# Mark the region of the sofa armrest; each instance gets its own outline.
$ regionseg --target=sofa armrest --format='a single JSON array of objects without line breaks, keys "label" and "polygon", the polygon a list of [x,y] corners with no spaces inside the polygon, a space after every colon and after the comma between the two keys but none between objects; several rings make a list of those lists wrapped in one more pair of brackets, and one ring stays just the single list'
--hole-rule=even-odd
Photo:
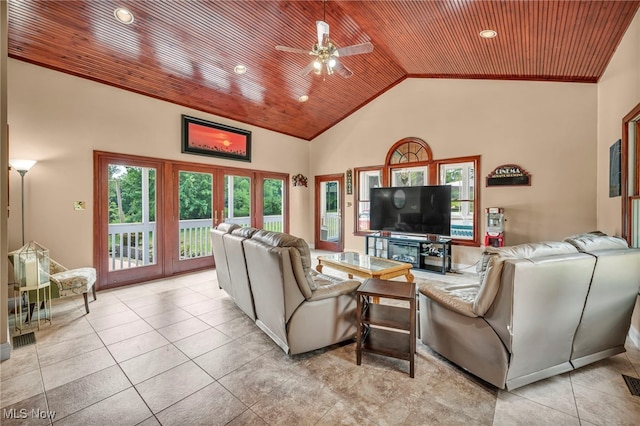
[{"label": "sofa armrest", "polygon": [[479,284],[474,284],[448,283],[434,280],[430,280],[419,285],[419,292],[423,295],[443,306],[448,309],[468,317],[478,317],[473,311],[473,304],[478,294],[479,288]]},{"label": "sofa armrest", "polygon": [[328,275],[317,273],[312,273],[312,277],[317,286],[316,290],[313,290],[311,297],[307,300],[314,301],[341,296],[342,295],[354,293],[361,284],[361,282],[357,280],[339,278]]}]

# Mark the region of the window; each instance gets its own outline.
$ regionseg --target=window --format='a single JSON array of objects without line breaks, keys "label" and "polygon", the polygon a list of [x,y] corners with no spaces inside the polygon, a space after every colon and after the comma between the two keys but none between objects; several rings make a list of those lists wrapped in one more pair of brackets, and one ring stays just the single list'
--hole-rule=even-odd
[{"label": "window", "polygon": [[371,188],[382,187],[382,167],[376,167],[374,168],[355,168],[354,174],[356,181],[356,224],[354,228],[356,233],[369,231],[369,211],[370,201],[369,197]]},{"label": "window", "polygon": [[429,185],[428,172],[428,166],[421,166],[419,167],[410,167],[394,168],[390,169],[391,178],[391,182],[390,186],[400,187],[419,186]]},{"label": "window", "polygon": [[451,228],[451,237],[460,240],[473,241],[477,239],[474,224],[475,224],[476,210],[475,206],[476,194],[476,162],[472,159],[467,158],[459,160],[446,160],[439,162],[439,184],[452,185]]},{"label": "window", "polygon": [[372,187],[397,186],[417,186],[441,184],[452,185],[452,205],[451,236],[455,244],[480,246],[479,225],[479,178],[477,173],[479,169],[480,157],[474,156],[440,160],[433,160],[431,150],[426,142],[418,138],[405,138],[395,143],[388,152],[384,166],[355,168],[356,189],[355,234],[366,235],[369,231],[369,192]]}]

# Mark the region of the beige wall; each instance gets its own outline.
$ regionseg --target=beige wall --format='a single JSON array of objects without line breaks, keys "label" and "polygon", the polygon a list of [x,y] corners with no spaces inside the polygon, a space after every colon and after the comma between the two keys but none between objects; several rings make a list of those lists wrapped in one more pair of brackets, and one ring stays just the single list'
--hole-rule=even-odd
[{"label": "beige wall", "polygon": [[617,49],[598,85],[598,148],[597,219],[598,227],[607,234],[621,235],[621,197],[615,197],[609,198],[609,147],[617,140],[621,138],[622,120],[640,101],[640,12],[639,10]]},{"label": "beige wall", "polygon": [[[92,265],[93,189],[93,150],[99,150],[202,163],[308,175],[308,142],[295,138],[207,114],[22,62],[10,59],[8,68],[9,80],[9,96],[10,154],[11,158],[27,158],[39,161],[25,176],[25,240],[35,240],[49,248],[52,256],[68,267]],[[181,153],[181,113],[252,130],[252,163],[216,159]],[[12,172],[10,186],[9,249],[15,249],[21,245],[20,219],[20,180],[18,174]],[[311,210],[306,193],[293,190],[291,194],[291,207],[294,212]],[[307,236],[308,226],[304,217],[292,215],[291,232]],[[74,211],[73,201],[86,201],[86,211]],[[282,162],[284,152],[288,161]]]},{"label": "beige wall", "polygon": [[[429,144],[436,159],[473,155],[481,155],[481,207],[504,207],[506,217],[506,241],[509,245],[532,241],[557,240],[571,234],[593,230],[596,226],[596,168],[597,88],[595,84],[578,84],[537,82],[426,79],[407,79],[311,142],[311,175],[342,172],[355,167],[382,164],[389,148],[398,140],[410,136],[422,138]],[[518,164],[532,174],[532,186],[485,188],[484,179],[496,167],[503,164]],[[346,209],[346,248],[364,251],[364,238],[353,236],[353,207]],[[469,265],[475,263],[480,254],[480,248],[454,247],[454,262]],[[481,223],[484,236],[484,214]],[[347,196],[347,201],[354,201],[353,196]]]},{"label": "beige wall", "polygon": [[[608,184],[609,168],[609,147],[622,136],[622,120],[640,101],[640,10],[639,10],[616,51],[598,85],[598,173],[597,196],[597,221],[599,229],[607,233],[621,235],[621,197],[609,198]],[[636,345],[640,345],[640,297],[636,305],[635,313],[632,319],[632,328],[630,335],[635,338]]]}]

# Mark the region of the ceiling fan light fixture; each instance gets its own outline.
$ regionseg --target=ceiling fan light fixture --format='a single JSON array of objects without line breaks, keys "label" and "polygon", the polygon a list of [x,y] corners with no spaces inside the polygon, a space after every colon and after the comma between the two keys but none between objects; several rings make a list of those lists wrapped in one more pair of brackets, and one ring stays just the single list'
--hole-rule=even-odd
[{"label": "ceiling fan light fixture", "polygon": [[336,59],[332,57],[332,58],[329,59],[328,64],[329,67],[334,67],[336,64]]},{"label": "ceiling fan light fixture", "polygon": [[497,32],[494,30],[489,29],[485,29],[485,30],[480,31],[479,36],[480,34],[480,37],[487,39],[493,38],[497,36]]},{"label": "ceiling fan light fixture", "polygon": [[125,8],[121,7],[118,8],[114,10],[114,15],[117,20],[123,24],[127,25],[133,23],[134,19],[134,16],[132,12]]},{"label": "ceiling fan light fixture", "polygon": [[317,59],[313,62],[313,66],[316,71],[317,71],[321,70],[322,66],[321,60]]},{"label": "ceiling fan light fixture", "polygon": [[326,71],[328,75],[332,75],[333,74],[333,70],[331,65],[328,62],[326,65]]},{"label": "ceiling fan light fixture", "polygon": [[234,67],[234,72],[239,75],[242,75],[246,73],[247,72],[247,68],[245,65],[239,64]]}]

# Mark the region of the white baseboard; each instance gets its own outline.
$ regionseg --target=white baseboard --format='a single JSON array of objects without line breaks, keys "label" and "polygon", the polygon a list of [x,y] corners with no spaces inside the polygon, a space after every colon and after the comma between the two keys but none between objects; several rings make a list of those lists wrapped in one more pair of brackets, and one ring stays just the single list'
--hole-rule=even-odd
[{"label": "white baseboard", "polygon": [[637,330],[632,326],[631,326],[628,333],[629,339],[633,342],[636,347],[640,348],[640,332]]}]

